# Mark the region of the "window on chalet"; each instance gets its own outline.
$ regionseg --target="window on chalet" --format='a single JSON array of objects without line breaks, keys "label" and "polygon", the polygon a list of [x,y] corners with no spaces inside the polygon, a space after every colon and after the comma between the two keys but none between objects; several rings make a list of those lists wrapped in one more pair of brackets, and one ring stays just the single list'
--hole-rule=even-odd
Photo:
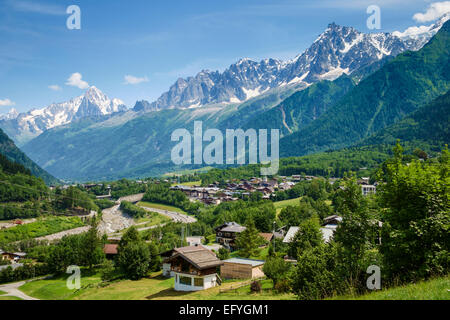
[{"label": "window on chalet", "polygon": [[192,281],[191,283],[191,278],[189,277],[180,276],[179,278],[179,282],[184,285],[191,285]]},{"label": "window on chalet", "polygon": [[203,287],[204,283],[204,279],[202,278],[194,278],[194,286],[199,287]]}]

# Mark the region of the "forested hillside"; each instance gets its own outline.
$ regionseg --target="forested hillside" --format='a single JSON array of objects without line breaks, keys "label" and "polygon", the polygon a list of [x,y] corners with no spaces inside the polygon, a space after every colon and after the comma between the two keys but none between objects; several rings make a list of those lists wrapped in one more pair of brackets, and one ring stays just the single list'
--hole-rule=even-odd
[{"label": "forested hillside", "polygon": [[407,117],[395,124],[358,143],[358,145],[393,144],[398,138],[403,142],[410,142],[417,145],[421,145],[425,144],[438,150],[450,142],[450,134],[449,130],[450,118],[450,90],[447,93],[433,100],[430,104],[426,105]]},{"label": "forested hillside", "polygon": [[9,159],[22,165],[30,171],[30,173],[38,177],[40,177],[48,184],[57,184],[58,180],[40,167],[35,163],[18,148],[16,146],[12,140],[0,129],[0,154],[4,155]]}]

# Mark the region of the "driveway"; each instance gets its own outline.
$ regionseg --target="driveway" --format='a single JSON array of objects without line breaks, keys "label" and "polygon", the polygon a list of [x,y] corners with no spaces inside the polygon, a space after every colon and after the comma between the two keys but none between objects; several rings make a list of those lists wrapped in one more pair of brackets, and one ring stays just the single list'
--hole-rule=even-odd
[{"label": "driveway", "polygon": [[0,291],[6,292],[6,294],[2,295],[0,295],[0,297],[5,296],[12,296],[20,298],[24,300],[39,300],[39,299],[28,296],[18,289],[20,287],[26,283],[25,281],[20,281],[22,282],[13,283],[2,285],[0,285]]}]

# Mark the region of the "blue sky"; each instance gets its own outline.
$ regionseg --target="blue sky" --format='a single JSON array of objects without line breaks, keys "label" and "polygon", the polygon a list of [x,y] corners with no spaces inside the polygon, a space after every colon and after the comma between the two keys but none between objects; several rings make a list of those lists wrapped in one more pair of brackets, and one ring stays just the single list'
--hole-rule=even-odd
[{"label": "blue sky", "polygon": [[[377,31],[390,32],[396,30],[402,31],[411,26],[431,23],[419,23],[412,18],[417,12],[425,12],[433,1],[419,0],[260,0],[193,0],[187,1],[132,0],[33,1],[27,0],[0,0],[0,113],[5,113],[12,107],[22,111],[45,106],[51,103],[64,101],[82,94],[84,89],[67,84],[69,76],[79,73],[71,82],[84,88],[83,84],[95,85],[109,96],[122,99],[131,108],[138,99],[153,101],[179,77],[194,75],[202,69],[222,70],[240,58],[247,57],[257,60],[270,57],[284,59],[292,58],[306,49],[331,22],[354,27],[364,32],[372,32],[366,28],[366,8],[372,4],[379,5],[382,11],[382,29]],[[81,30],[68,30],[66,26],[66,8],[74,3],[81,8]]]}]

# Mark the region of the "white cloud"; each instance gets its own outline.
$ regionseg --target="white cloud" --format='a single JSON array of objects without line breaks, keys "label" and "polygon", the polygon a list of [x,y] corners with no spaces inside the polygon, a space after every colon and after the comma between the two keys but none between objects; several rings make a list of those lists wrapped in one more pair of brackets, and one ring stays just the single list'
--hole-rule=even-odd
[{"label": "white cloud", "polygon": [[441,2],[437,2],[430,4],[425,13],[416,13],[413,17],[413,19],[417,21],[422,23],[425,22],[433,21],[439,18],[450,11],[450,1],[445,1]]},{"label": "white cloud", "polygon": [[82,76],[81,74],[77,72],[78,73],[73,73],[68,79],[65,85],[77,87],[81,89],[87,89],[89,86],[89,84],[85,81],[82,80]]},{"label": "white cloud", "polygon": [[29,1],[17,0],[11,1],[7,1],[11,7],[16,11],[36,13],[42,14],[53,15],[65,15],[66,13],[64,7],[57,5],[46,4],[42,3],[38,3]]},{"label": "white cloud", "polygon": [[423,34],[427,33],[432,29],[433,25],[427,26],[423,26],[425,25],[417,27],[415,26],[407,28],[404,32],[402,32],[396,31],[392,33],[393,35],[398,37],[401,38],[408,38],[417,36]]},{"label": "white cloud", "polygon": [[15,104],[15,102],[14,102],[9,99],[0,99],[0,106],[14,106]]},{"label": "white cloud", "polygon": [[60,91],[63,89],[58,85],[49,85],[48,88],[54,91]]},{"label": "white cloud", "polygon": [[130,75],[126,75],[125,77],[124,75],[125,83],[125,84],[129,84],[134,85],[139,84],[143,82],[147,82],[149,81],[147,77],[137,77]]}]

